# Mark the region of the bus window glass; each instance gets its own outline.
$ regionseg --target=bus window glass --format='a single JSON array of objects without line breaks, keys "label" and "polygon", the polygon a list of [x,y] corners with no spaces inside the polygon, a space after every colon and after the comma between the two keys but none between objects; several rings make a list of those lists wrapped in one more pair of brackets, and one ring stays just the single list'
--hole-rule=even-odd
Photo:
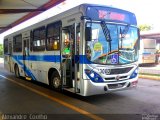
[{"label": "bus window glass", "polygon": [[87,41],[86,54],[88,59],[93,62],[99,64],[125,64],[133,62],[137,60],[138,58],[138,49],[137,45],[138,41],[138,37],[137,28],[133,27],[118,25],[109,24],[105,24],[104,26],[98,23],[93,23],[92,26],[92,34],[91,41]]},{"label": "bus window glass", "polygon": [[60,44],[60,36],[59,38],[60,34],[60,29],[59,25],[54,24],[50,24],[47,28],[47,50],[50,50],[48,51],[53,50],[59,50],[60,46],[59,48]]},{"label": "bus window glass", "polygon": [[21,34],[16,36],[13,38],[13,51],[16,52],[21,52],[22,50],[22,35]]},{"label": "bus window glass", "polygon": [[4,54],[8,54],[8,39],[5,39],[4,42]]},{"label": "bus window glass", "polygon": [[138,38],[137,29],[133,28],[135,27],[122,26],[118,26],[119,36],[120,40],[119,38],[119,59],[120,63],[129,63],[133,61],[137,61],[138,59]]},{"label": "bus window glass", "polygon": [[40,27],[42,28],[39,28],[35,30],[34,29],[33,36],[33,51],[41,51],[45,50],[45,27]]}]

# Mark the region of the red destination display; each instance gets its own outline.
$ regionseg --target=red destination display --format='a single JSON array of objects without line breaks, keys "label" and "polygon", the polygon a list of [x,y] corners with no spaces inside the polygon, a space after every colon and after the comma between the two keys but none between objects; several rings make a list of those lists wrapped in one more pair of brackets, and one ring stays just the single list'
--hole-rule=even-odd
[{"label": "red destination display", "polygon": [[99,18],[102,19],[116,20],[123,21],[125,20],[125,14],[115,12],[100,10],[98,10]]}]

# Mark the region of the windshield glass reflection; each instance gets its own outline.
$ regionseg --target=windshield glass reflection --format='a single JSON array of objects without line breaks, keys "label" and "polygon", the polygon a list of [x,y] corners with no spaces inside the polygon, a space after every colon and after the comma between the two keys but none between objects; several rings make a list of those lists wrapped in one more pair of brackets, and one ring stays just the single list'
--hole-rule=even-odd
[{"label": "windshield glass reflection", "polygon": [[91,34],[92,32],[91,40],[86,42],[87,43],[86,52],[87,58],[91,61],[98,64],[125,64],[133,62],[137,60],[138,60],[138,39],[137,28],[128,26],[117,25],[100,23],[93,23],[87,25],[91,27]]}]

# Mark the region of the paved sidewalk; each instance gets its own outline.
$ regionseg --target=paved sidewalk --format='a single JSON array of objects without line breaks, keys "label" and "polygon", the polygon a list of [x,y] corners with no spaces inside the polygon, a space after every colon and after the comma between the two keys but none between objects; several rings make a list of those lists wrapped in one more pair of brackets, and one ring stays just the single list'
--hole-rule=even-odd
[{"label": "paved sidewalk", "polygon": [[156,74],[159,74],[160,76],[160,65],[155,65],[157,66],[145,67],[139,67],[139,72],[142,73]]},{"label": "paved sidewalk", "polygon": [[160,76],[156,76],[146,75],[141,75],[140,73],[139,78],[151,80],[160,80]]},{"label": "paved sidewalk", "polygon": [[160,64],[158,65],[153,66],[139,67],[139,74],[140,72],[139,78],[141,78],[153,80],[160,80]]}]

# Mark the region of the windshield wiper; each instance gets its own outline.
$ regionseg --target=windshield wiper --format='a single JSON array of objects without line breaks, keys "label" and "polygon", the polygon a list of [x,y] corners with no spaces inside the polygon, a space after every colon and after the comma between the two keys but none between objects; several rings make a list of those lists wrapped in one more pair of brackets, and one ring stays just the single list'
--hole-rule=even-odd
[{"label": "windshield wiper", "polygon": [[112,38],[111,40],[110,32],[108,28],[106,23],[104,22],[106,21],[102,21],[101,24],[102,29],[105,36],[106,40],[109,44],[109,52],[111,52],[111,44]]}]

